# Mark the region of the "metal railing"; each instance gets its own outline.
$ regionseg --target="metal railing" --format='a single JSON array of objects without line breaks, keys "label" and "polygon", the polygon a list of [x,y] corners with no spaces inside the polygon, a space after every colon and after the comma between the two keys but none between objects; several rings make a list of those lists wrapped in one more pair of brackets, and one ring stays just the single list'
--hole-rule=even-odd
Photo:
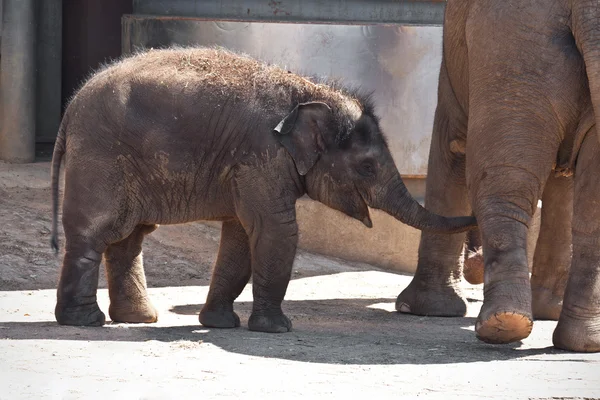
[{"label": "metal railing", "polygon": [[442,25],[446,0],[413,1],[389,0],[231,0],[133,0],[134,14],[138,14],[238,21],[267,22],[350,24],[392,24],[415,25]]}]

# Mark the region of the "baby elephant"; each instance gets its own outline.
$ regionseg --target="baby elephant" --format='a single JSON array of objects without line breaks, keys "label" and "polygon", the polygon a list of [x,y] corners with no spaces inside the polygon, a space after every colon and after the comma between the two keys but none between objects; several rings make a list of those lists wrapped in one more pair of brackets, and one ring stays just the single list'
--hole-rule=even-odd
[{"label": "baby elephant", "polygon": [[101,326],[106,320],[96,301],[99,263],[105,257],[110,299],[109,315],[114,322],[156,322],[158,314],[148,299],[142,261],[142,239],[159,225],[204,220],[223,221],[221,243],[206,303],[200,314],[200,322],[207,327],[230,328],[241,325],[232,304],[253,275],[253,309],[247,325],[251,331],[288,332],[292,324],[280,308],[288,285],[297,244],[296,200],[304,194],[371,226],[368,207],[383,210],[415,228],[441,233],[463,232],[476,224],[471,216],[447,218],[427,212],[408,193],[395,166],[370,102],[357,94],[321,84],[232,52],[210,48],[155,50],[125,59],[100,71],[85,84],[69,104],[60,127],[52,161],[53,219],[52,245],[57,250],[58,179],[61,160],[65,155],[65,188],[62,214],[67,246],[58,287],[55,315],[59,324]]}]

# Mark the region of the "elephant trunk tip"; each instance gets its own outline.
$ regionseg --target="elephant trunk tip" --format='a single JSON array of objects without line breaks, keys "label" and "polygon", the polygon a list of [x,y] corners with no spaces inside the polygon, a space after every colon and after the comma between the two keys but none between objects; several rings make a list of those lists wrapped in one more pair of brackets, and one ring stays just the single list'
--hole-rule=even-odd
[{"label": "elephant trunk tip", "polygon": [[441,229],[445,232],[454,233],[458,233],[473,230],[477,228],[477,219],[473,216],[463,216],[459,217],[447,217],[448,225],[448,229]]}]

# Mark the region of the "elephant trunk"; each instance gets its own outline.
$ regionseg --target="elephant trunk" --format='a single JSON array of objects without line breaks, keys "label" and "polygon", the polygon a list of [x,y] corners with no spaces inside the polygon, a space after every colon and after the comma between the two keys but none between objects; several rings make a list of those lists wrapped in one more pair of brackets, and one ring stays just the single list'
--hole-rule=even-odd
[{"label": "elephant trunk", "polygon": [[423,207],[411,196],[398,173],[396,173],[394,177],[374,197],[372,202],[369,206],[376,209],[380,209],[393,216],[400,221],[417,229],[435,233],[457,233],[469,230],[476,227],[476,222],[475,218],[470,216],[452,217],[446,217],[435,214],[429,211]]}]

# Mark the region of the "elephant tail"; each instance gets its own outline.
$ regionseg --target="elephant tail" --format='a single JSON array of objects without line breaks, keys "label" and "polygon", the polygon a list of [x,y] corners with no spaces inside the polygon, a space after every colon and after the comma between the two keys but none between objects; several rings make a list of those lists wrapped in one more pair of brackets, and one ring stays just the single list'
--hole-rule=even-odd
[{"label": "elephant tail", "polygon": [[57,254],[59,249],[58,236],[58,219],[59,197],[59,179],[61,162],[66,150],[66,139],[65,118],[63,118],[58,133],[54,148],[51,167],[51,178],[52,200],[52,222],[51,247]]},{"label": "elephant tail", "polygon": [[[583,57],[587,74],[591,96],[592,103],[596,121],[596,126],[600,127],[600,4],[587,0],[579,0],[573,2],[572,17],[572,32],[577,46]],[[600,135],[600,129],[597,129],[598,134]]]}]

